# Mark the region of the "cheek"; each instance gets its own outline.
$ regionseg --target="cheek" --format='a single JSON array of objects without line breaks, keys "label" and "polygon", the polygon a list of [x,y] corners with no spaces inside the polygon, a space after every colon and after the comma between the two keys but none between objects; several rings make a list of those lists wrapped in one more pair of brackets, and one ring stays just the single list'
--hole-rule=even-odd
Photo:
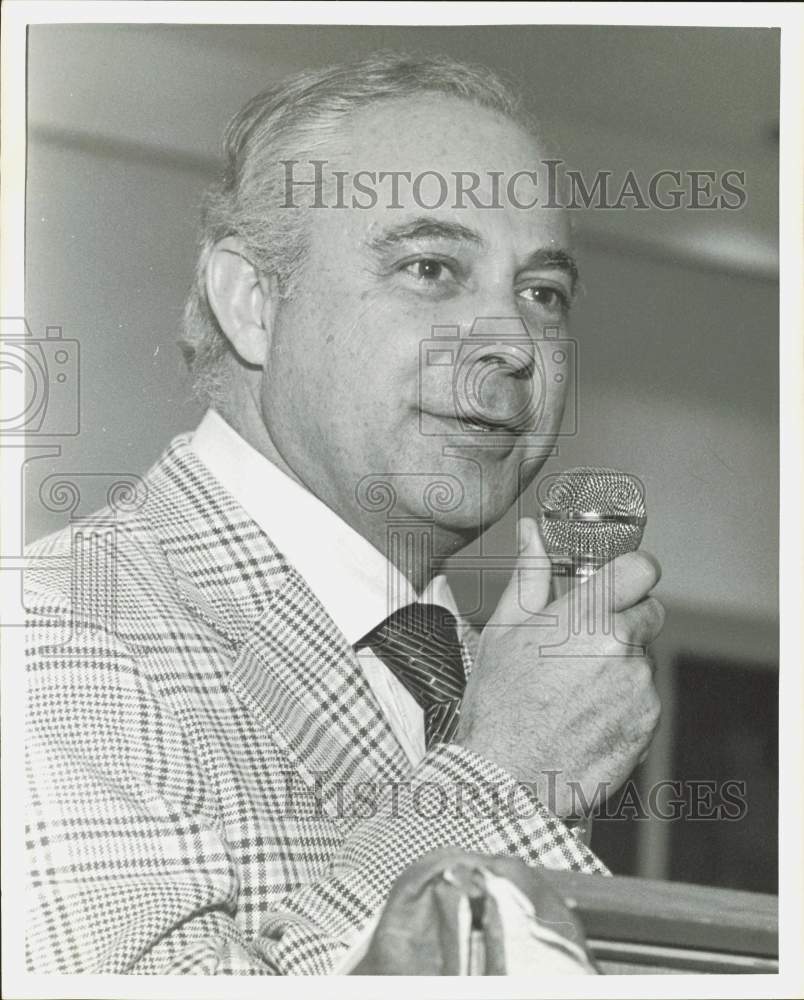
[{"label": "cheek", "polygon": [[341,367],[348,366],[349,359],[339,332],[339,317],[334,309],[328,317],[311,303],[292,302],[283,308],[274,331],[266,376],[276,385],[280,393],[289,389],[314,399],[330,384],[339,380]]},{"label": "cheek", "polygon": [[276,330],[264,385],[263,404],[284,424],[290,422],[324,436],[331,442],[336,438],[360,437],[366,429],[394,428],[401,411],[417,398],[418,339],[404,334],[404,322],[383,303],[362,298],[351,301],[343,296],[328,314],[316,308],[301,309],[290,303]]}]

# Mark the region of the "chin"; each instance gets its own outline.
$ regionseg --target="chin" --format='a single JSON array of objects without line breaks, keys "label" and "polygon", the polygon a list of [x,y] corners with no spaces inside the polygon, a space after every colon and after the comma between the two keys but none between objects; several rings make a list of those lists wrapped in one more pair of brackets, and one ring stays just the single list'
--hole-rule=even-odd
[{"label": "chin", "polygon": [[459,507],[441,514],[435,514],[433,518],[435,527],[445,533],[451,534],[461,539],[461,543],[465,544],[481,534],[502,518],[516,500],[516,494],[510,494],[505,496],[487,497],[483,503],[480,497],[475,495],[464,497],[464,501]]}]

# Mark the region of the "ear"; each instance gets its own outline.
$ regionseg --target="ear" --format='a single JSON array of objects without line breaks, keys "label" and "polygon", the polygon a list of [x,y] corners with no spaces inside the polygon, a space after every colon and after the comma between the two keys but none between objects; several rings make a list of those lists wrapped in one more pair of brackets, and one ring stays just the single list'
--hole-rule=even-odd
[{"label": "ear", "polygon": [[227,237],[216,243],[206,264],[206,288],[208,300],[221,328],[237,354],[246,364],[263,368],[267,359],[278,298],[278,287],[275,278],[260,275],[246,255],[241,241],[234,237]]}]

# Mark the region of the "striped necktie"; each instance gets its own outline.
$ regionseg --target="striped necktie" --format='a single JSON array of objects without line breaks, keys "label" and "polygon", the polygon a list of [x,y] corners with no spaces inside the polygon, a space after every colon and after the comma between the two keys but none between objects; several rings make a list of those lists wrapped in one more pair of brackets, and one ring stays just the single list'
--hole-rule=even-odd
[{"label": "striped necktie", "polygon": [[355,650],[367,647],[387,666],[410,693],[424,712],[426,747],[451,741],[457,729],[460,704],[466,682],[461,645],[457,635],[455,617],[446,609],[436,605],[413,603],[398,610],[355,644]]}]

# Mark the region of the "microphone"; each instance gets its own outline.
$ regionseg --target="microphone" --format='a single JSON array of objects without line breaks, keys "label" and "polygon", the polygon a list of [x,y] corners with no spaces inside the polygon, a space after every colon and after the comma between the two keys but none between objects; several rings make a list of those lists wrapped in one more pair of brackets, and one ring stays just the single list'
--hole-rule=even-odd
[{"label": "microphone", "polygon": [[[542,510],[541,529],[546,551],[551,561],[552,586],[554,599],[562,597],[617,556],[638,549],[647,519],[643,486],[636,477],[615,469],[595,467],[576,467],[543,479],[539,487]],[[593,817],[587,816],[578,821],[574,833],[587,847],[591,839]],[[570,627],[580,632],[580,609],[570,596]],[[603,632],[611,632],[611,618],[603,609]]]},{"label": "microphone", "polygon": [[554,597],[558,599],[617,556],[638,549],[647,519],[644,492],[641,482],[636,477],[615,469],[595,467],[576,467],[546,478],[540,482],[539,499],[542,507],[541,530],[547,554],[550,558]]}]

